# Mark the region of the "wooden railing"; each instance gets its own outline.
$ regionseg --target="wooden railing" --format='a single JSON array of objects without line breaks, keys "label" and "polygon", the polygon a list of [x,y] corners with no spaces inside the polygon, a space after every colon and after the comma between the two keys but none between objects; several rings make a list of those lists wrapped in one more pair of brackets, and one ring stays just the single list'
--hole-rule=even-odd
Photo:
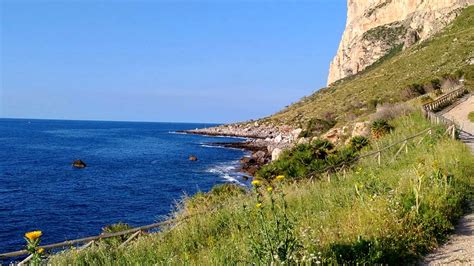
[{"label": "wooden railing", "polygon": [[465,87],[461,87],[450,92],[445,95],[444,95],[433,101],[423,105],[423,108],[422,106],[424,112],[434,112],[438,111],[447,106],[453,103],[454,99],[455,100],[466,93],[467,93],[467,91]]},{"label": "wooden railing", "polygon": [[[127,230],[111,233],[104,233],[99,235],[86,237],[72,240],[63,241],[63,242],[40,246],[37,248],[42,248],[46,251],[50,250],[59,249],[67,247],[75,247],[81,244],[85,244],[78,247],[79,251],[85,249],[93,245],[97,241],[105,239],[127,235],[131,235],[118,247],[120,248],[126,245],[141,234],[143,234],[150,230],[162,227],[168,225],[177,224],[181,222],[202,213],[196,213],[198,214],[189,215],[179,219],[173,219],[151,224],[138,227]],[[9,252],[0,254],[0,259],[24,256],[30,253],[26,250],[18,250],[20,251]],[[18,264],[21,265],[27,262],[32,258],[31,254]]]}]

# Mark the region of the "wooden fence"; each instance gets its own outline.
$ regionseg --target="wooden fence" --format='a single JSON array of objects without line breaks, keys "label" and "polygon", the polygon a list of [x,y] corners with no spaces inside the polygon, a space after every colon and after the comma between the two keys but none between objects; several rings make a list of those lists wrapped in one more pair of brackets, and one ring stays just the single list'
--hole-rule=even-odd
[{"label": "wooden fence", "polygon": [[461,87],[450,92],[445,95],[444,95],[433,101],[423,105],[423,108],[422,106],[424,112],[435,112],[453,103],[454,99],[455,100],[466,93],[467,91],[465,87]]},{"label": "wooden fence", "polygon": [[[178,223],[200,214],[202,213],[197,213],[197,214],[186,216],[180,219],[173,219],[134,228],[118,232],[110,233],[104,233],[99,235],[86,237],[47,245],[40,246],[37,248],[42,248],[46,251],[68,247],[75,247],[80,244],[84,244],[84,245],[77,247],[80,251],[93,245],[95,241],[121,236],[130,235],[119,247],[119,248],[123,247],[131,241],[140,235],[145,233],[153,229],[159,228],[168,225],[178,224]],[[21,250],[19,251],[9,252],[0,254],[0,259],[23,256],[30,253],[26,250]],[[21,265],[27,262],[32,258],[31,254],[18,264]]]}]

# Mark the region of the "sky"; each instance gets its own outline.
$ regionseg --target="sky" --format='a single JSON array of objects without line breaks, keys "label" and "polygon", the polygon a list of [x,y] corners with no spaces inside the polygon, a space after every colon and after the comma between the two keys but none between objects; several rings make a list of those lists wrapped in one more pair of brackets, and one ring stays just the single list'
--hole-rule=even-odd
[{"label": "sky", "polygon": [[222,0],[162,1],[77,0],[73,1],[13,0],[0,0],[0,51],[0,118],[15,118],[183,122],[210,122],[225,123],[260,118],[271,114],[325,86],[330,62],[336,53],[344,29],[346,17],[346,0],[280,1],[259,0],[243,1]]}]

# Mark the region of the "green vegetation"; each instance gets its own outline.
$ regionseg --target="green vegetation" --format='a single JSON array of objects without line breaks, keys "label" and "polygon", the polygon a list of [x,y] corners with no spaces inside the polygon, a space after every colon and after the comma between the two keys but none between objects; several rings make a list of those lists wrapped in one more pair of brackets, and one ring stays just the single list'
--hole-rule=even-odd
[{"label": "green vegetation", "polygon": [[474,5],[464,10],[462,14],[447,28],[432,38],[405,50],[398,49],[395,54],[383,59],[359,74],[337,82],[331,86],[320,90],[296,103],[291,105],[280,112],[263,120],[263,122],[296,125],[306,124],[309,119],[315,117],[322,118],[329,108],[334,114],[339,124],[343,124],[347,121],[351,121],[368,114],[372,111],[367,108],[369,99],[378,99],[382,102],[391,103],[404,100],[401,92],[411,84],[428,84],[435,78],[441,78],[445,76],[458,76],[463,73],[466,80],[466,85],[469,89],[474,87],[474,65],[469,65],[467,61],[474,56],[472,49],[472,40],[474,36]]},{"label": "green vegetation", "polygon": [[305,137],[305,138],[317,136],[327,131],[333,127],[336,123],[337,122],[332,119],[325,119],[313,118],[308,121],[308,122],[304,130],[300,133],[299,137]]},{"label": "green vegetation", "polygon": [[[120,222],[115,224],[109,225],[103,228],[102,231],[104,233],[113,233],[127,230],[132,228],[131,226],[125,223]],[[104,244],[110,246],[111,248],[113,247],[117,247],[122,243],[128,238],[132,235],[130,234],[127,235],[119,236],[111,238],[101,240]]]},{"label": "green vegetation", "polygon": [[468,115],[468,119],[472,122],[474,123],[474,112],[470,112]]},{"label": "green vegetation", "polygon": [[364,33],[363,40],[382,42],[386,44],[396,44],[404,41],[399,38],[407,33],[407,29],[399,22],[395,22],[390,24],[376,27]]},{"label": "green vegetation", "polygon": [[306,178],[312,175],[323,172],[330,169],[334,169],[350,162],[356,157],[358,151],[350,146],[344,147],[337,149],[333,144],[326,140],[315,140],[308,144],[301,144],[295,147],[294,149],[286,151],[281,155],[281,159],[272,162],[262,167],[257,173],[257,177],[266,179],[270,179],[278,175],[284,175],[292,179],[301,178]]},{"label": "green vegetation", "polygon": [[[184,200],[175,214],[176,218],[197,214],[173,227],[164,228],[162,232],[141,237],[129,244],[127,248],[113,249],[102,243],[82,251],[72,250],[52,257],[50,261],[53,265],[82,264],[196,264],[209,265],[266,263],[286,261],[293,263],[387,263],[391,264],[414,263],[419,257],[439,244],[453,229],[453,223],[462,215],[464,201],[472,199],[474,183],[474,159],[464,145],[443,135],[445,129],[435,126],[432,134],[426,136],[419,145],[417,138],[408,144],[408,153],[401,153],[397,160],[391,161],[399,147],[395,146],[382,155],[381,166],[371,157],[364,158],[347,171],[332,173],[322,178],[304,179],[294,182],[288,178],[283,181],[272,179],[260,179],[257,192],[245,192],[228,184],[208,194],[201,194]],[[395,130],[362,149],[363,153],[383,147],[433,126],[418,112],[389,121]],[[321,140],[311,146],[323,157],[335,148]]]},{"label": "green vegetation", "polygon": [[372,136],[374,139],[378,139],[385,135],[389,133],[393,128],[387,121],[383,119],[379,119],[372,122],[371,127],[371,132]]}]

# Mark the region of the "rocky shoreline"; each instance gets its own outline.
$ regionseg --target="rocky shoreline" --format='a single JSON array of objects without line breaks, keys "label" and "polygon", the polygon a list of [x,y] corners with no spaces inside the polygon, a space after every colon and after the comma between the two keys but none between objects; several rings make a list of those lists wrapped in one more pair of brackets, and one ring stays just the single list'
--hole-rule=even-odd
[{"label": "rocky shoreline", "polygon": [[[214,127],[180,131],[180,133],[193,134],[209,136],[220,136],[244,138],[247,140],[240,142],[226,142],[210,143],[213,145],[231,148],[236,148],[250,151],[252,155],[241,158],[241,167],[240,171],[253,176],[260,167],[274,160],[277,160],[283,151],[292,147],[297,144],[308,143],[316,139],[321,138],[326,139],[336,145],[346,143],[351,137],[358,136],[364,136],[366,137],[370,135],[370,123],[367,121],[363,122],[359,122],[346,126],[332,128],[320,136],[306,137],[301,137],[302,128],[293,128],[287,125],[281,126],[274,126],[267,124],[262,125],[257,122],[251,123],[231,124]],[[377,112],[383,113],[382,107]]]},{"label": "rocky shoreline", "polygon": [[276,126],[260,125],[256,122],[252,124],[235,124],[223,125],[215,127],[197,129],[180,131],[179,133],[194,134],[198,135],[234,137],[244,138],[247,140],[240,142],[222,142],[210,143],[210,145],[232,148],[236,148],[246,150],[251,152],[251,156],[246,156],[240,159],[241,166],[240,171],[252,176],[254,176],[257,170],[262,166],[278,158],[282,151],[293,146],[298,137],[302,129],[294,129],[288,126]]}]

